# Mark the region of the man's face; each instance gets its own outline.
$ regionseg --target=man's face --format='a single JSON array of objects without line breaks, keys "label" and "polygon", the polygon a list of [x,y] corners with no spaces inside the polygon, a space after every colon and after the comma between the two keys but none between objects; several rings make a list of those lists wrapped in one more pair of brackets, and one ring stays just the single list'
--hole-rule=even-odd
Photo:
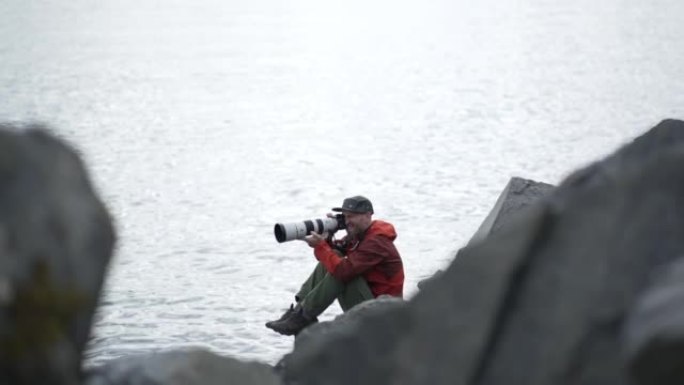
[{"label": "man's face", "polygon": [[370,226],[371,220],[371,213],[358,213],[343,211],[344,216],[346,225],[346,230],[348,235],[353,237],[358,235],[362,233]]}]

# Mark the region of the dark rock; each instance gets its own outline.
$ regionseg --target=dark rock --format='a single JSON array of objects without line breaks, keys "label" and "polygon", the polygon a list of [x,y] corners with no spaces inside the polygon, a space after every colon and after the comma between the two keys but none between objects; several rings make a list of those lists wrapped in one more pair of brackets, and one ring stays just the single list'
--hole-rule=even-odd
[{"label": "dark rock", "polygon": [[[515,218],[528,207],[536,203],[545,197],[549,196],[553,190],[555,186],[545,183],[517,177],[512,177],[507,184],[498,198],[494,206],[477,231],[471,238],[469,244],[480,242],[490,235],[499,231],[508,223],[515,222]],[[434,275],[418,282],[417,286],[421,290],[427,285],[441,276],[445,272],[439,269]]]},{"label": "dark rock", "polygon": [[89,372],[83,385],[221,385],[228,384],[251,385],[276,385],[282,383],[280,379],[274,372],[272,367],[266,364],[254,362],[244,362],[232,358],[219,356],[204,350],[192,350],[182,351],[178,350],[150,354],[131,356],[114,360]]},{"label": "dark rock", "polygon": [[641,295],[630,313],[626,323],[623,343],[625,356],[630,370],[640,385],[677,385],[684,384],[684,259],[680,258],[674,262],[658,269],[652,275],[652,285]]},{"label": "dark rock", "polygon": [[30,127],[25,130],[13,126],[0,124],[0,359],[0,377],[5,383],[26,384],[75,384],[78,380],[82,353],[89,335],[92,319],[114,242],[114,232],[109,215],[94,191],[83,164],[73,150],[38,127]]},{"label": "dark rock", "polygon": [[354,334],[335,337],[286,368],[285,380],[294,384],[413,384],[544,385],[581,384],[624,385],[632,382],[621,353],[621,326],[639,294],[643,292],[654,269],[684,254],[684,132],[684,121],[664,121],[648,133],[622,148],[615,154],[572,175],[552,192],[550,196],[531,206],[498,232],[464,248],[442,276],[416,295],[408,305],[364,322]]},{"label": "dark rock", "polygon": [[339,315],[332,321],[321,322],[310,326],[306,328],[296,336],[293,352],[284,356],[276,366],[277,371],[280,373],[286,372],[286,366],[292,364],[296,365],[296,361],[306,361],[299,357],[305,357],[312,352],[316,352],[320,349],[328,344],[328,340],[334,340],[338,338],[344,338],[345,335],[354,335],[361,324],[375,318],[380,317],[384,314],[406,306],[407,302],[400,298],[384,295],[370,301],[366,301]]},{"label": "dark rock", "polygon": [[305,349],[307,344],[320,344],[325,339],[327,335],[344,335],[350,333],[354,333],[357,327],[362,324],[365,320],[406,305],[406,301],[400,298],[389,296],[381,296],[373,300],[363,302],[355,306],[348,311],[337,316],[334,320],[315,324],[305,329],[299,334],[295,340],[295,351]]},{"label": "dark rock", "polygon": [[[311,368],[314,372],[321,373],[316,369],[307,366],[313,363],[323,365],[334,374],[346,373],[340,378],[317,379],[324,382],[341,383],[356,384],[362,374],[379,384],[388,383],[384,371],[373,371],[373,366],[366,366],[364,373],[359,372],[353,367],[353,363],[363,359],[362,357],[371,356],[378,366],[391,363],[391,352],[396,350],[401,337],[395,333],[409,326],[407,302],[401,299],[390,297],[380,297],[374,300],[362,303],[340,315],[333,322],[322,322],[306,329],[296,338],[293,352],[285,356],[278,365],[287,383],[300,383],[301,379],[296,373],[308,373]],[[365,342],[358,339],[359,330],[365,330],[369,327],[376,331],[374,338]],[[346,357],[335,361],[321,361],[317,358],[322,352],[329,357]],[[315,383],[308,379],[303,383]]]},{"label": "dark rock", "polygon": [[481,241],[491,234],[498,232],[506,224],[514,221],[516,216],[525,208],[537,202],[541,199],[550,195],[555,186],[545,183],[517,177],[511,178],[498,198],[493,208],[470,240],[470,244]]},{"label": "dark rock", "polygon": [[433,275],[421,280],[417,283],[418,290],[422,290],[428,285],[432,282],[435,281],[444,274],[444,270],[440,269],[439,268]]}]

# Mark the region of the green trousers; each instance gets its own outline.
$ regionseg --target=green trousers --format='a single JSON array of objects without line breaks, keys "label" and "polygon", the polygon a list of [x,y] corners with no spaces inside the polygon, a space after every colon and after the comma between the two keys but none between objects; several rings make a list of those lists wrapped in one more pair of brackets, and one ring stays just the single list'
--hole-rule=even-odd
[{"label": "green trousers", "polygon": [[354,306],[366,300],[375,299],[366,281],[363,277],[358,277],[346,283],[341,282],[332,276],[321,263],[318,263],[313,272],[304,283],[296,296],[305,312],[309,316],[316,317],[321,314],[337,299],[343,311],[346,312]]}]

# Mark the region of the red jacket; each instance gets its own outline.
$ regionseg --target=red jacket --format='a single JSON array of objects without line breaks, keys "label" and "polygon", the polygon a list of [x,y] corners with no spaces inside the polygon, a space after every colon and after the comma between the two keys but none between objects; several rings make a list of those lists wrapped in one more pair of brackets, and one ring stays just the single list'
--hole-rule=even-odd
[{"label": "red jacket", "polygon": [[327,242],[321,242],[314,249],[314,255],[325,267],[332,276],[343,282],[347,282],[358,276],[364,276],[375,298],[384,294],[399,297],[403,296],[404,273],[402,260],[393,242],[396,238],[397,234],[392,224],[375,219],[357,242],[343,238],[347,242],[346,251],[346,257],[340,257]]}]

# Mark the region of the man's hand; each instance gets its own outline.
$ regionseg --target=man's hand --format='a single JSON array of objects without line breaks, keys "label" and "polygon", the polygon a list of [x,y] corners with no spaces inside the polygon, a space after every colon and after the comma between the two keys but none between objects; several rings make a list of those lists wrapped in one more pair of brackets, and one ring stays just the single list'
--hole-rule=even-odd
[{"label": "man's hand", "polygon": [[318,244],[325,241],[327,237],[327,233],[319,234],[315,232],[311,232],[311,234],[307,236],[303,239],[311,248],[315,248]]}]

